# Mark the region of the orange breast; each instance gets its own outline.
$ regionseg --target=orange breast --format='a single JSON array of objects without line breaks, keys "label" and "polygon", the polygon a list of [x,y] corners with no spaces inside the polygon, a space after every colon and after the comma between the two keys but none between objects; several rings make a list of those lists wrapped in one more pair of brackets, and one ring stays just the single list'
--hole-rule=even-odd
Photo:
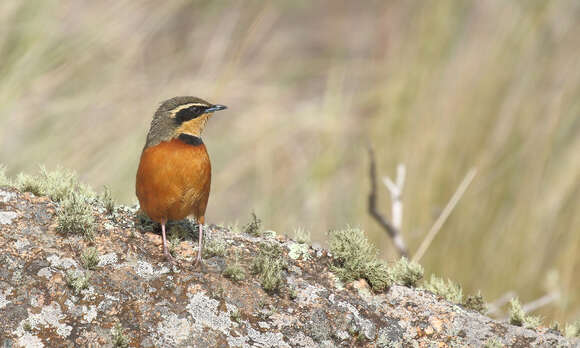
[{"label": "orange breast", "polygon": [[144,149],[142,153],[136,179],[136,192],[142,210],[153,220],[159,222],[166,220],[180,220],[192,214],[197,220],[204,217],[210,190],[211,178],[211,167],[209,157],[204,144],[196,145],[190,145],[176,139]]}]

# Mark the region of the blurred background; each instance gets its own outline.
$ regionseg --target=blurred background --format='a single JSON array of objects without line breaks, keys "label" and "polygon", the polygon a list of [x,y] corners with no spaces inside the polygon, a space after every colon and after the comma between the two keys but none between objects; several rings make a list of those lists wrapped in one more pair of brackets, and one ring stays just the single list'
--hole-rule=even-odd
[{"label": "blurred background", "polygon": [[[107,184],[119,202],[135,204],[134,185],[136,168],[153,113],[162,100],[178,95],[194,95],[230,107],[210,120],[204,136],[215,169],[207,219],[211,223],[245,223],[253,209],[267,228],[290,235],[297,226],[311,231],[313,241],[326,245],[327,230],[351,225],[363,227],[386,260],[398,257],[391,241],[366,211],[369,188],[367,144],[374,145],[379,176],[394,177],[398,162],[408,166],[404,194],[403,237],[413,255],[469,169],[478,169],[475,177],[421,261],[428,272],[459,281],[468,293],[480,289],[489,302],[513,290],[524,303],[553,293],[557,299],[535,312],[550,320],[572,321],[580,318],[580,14],[578,1],[278,1],[103,1],[61,0],[31,1],[3,0],[0,4],[0,160],[12,174],[37,171],[39,163],[51,168],[61,165],[79,172],[81,179],[99,190]],[[379,182],[379,208],[388,217],[390,209],[389,191]]]}]

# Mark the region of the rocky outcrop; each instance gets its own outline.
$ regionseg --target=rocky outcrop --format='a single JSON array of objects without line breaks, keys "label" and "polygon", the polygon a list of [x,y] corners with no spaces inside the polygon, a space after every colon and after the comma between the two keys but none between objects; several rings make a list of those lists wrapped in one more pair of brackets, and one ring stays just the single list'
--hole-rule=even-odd
[{"label": "rocky outcrop", "polygon": [[[349,347],[353,346],[406,347],[512,346],[579,347],[578,343],[547,329],[531,330],[497,321],[444,300],[424,290],[394,285],[385,293],[374,294],[363,279],[344,286],[329,270],[331,259],[327,251],[303,246],[282,236],[257,237],[210,225],[210,251],[200,268],[192,265],[196,241],[174,242],[172,249],[180,265],[174,266],[164,261],[158,233],[136,228],[135,210],[120,206],[110,215],[98,201],[92,207],[96,228],[92,238],[58,232],[56,212],[60,206],[46,197],[39,197],[9,188],[0,189],[0,345],[35,347],[204,347],[208,346],[273,347]],[[265,292],[262,275],[251,274],[255,260],[265,246],[279,250],[283,277]]]}]

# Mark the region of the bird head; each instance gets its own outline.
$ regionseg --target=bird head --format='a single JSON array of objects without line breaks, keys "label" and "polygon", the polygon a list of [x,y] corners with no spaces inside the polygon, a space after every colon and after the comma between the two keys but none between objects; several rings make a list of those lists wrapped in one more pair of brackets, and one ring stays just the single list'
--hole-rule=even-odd
[{"label": "bird head", "polygon": [[183,134],[200,137],[207,121],[211,117],[215,111],[226,109],[226,106],[210,103],[200,98],[188,96],[181,96],[172,98],[161,103],[154,115],[147,138],[147,142],[145,147],[153,146],[158,144],[178,137]]}]

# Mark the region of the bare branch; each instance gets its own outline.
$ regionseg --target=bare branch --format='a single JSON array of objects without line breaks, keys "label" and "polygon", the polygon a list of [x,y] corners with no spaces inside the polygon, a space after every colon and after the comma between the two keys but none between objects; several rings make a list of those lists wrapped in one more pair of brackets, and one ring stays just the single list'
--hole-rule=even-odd
[{"label": "bare branch", "polygon": [[369,172],[371,189],[369,194],[368,207],[370,215],[375,219],[388,234],[391,238],[397,250],[401,256],[408,256],[407,248],[400,234],[400,231],[383,216],[378,212],[377,205],[377,183],[376,167],[374,155],[374,152],[371,146],[369,145],[368,149],[370,161],[370,168]]},{"label": "bare branch", "polygon": [[429,247],[431,243],[454,208],[464,193],[476,174],[476,169],[471,168],[462,181],[446,206],[435,222],[422,242],[419,248],[413,257],[413,261],[419,262],[422,257]]}]

